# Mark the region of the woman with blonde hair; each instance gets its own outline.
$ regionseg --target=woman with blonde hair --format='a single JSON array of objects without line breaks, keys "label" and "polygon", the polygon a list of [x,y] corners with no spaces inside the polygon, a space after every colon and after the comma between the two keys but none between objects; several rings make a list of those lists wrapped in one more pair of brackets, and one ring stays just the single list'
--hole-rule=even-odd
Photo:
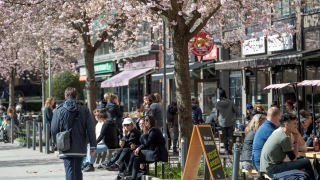
[{"label": "woman with blonde hair", "polygon": [[45,103],[44,117],[47,123],[48,122],[51,126],[51,122],[53,115],[53,106],[55,103],[55,101],[53,97],[48,97]]},{"label": "woman with blonde hair", "polygon": [[154,95],[156,98],[156,102],[161,104],[162,106],[163,104],[163,102],[160,95],[158,93],[154,93]]},{"label": "woman with blonde hair", "polygon": [[265,115],[261,114],[256,114],[252,119],[246,128],[245,131],[246,136],[244,140],[243,146],[243,150],[241,158],[242,165],[242,169],[244,169],[249,170],[254,169],[251,158],[252,156],[252,147],[255,134],[259,127],[265,122],[267,118]]},{"label": "woman with blonde hair", "polygon": [[13,120],[14,124],[14,125],[18,126],[19,125],[17,113],[16,115],[15,110],[13,107],[9,107],[11,108],[8,108],[7,113],[6,121],[10,121]]}]

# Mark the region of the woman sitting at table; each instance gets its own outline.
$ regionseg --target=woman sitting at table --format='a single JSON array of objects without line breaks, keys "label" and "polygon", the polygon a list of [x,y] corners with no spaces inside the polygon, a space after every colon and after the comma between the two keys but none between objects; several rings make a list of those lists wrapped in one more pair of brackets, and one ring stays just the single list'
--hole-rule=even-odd
[{"label": "woman sitting at table", "polygon": [[242,169],[249,170],[250,170],[254,169],[251,158],[252,156],[252,147],[255,134],[258,129],[266,120],[267,119],[265,115],[261,114],[258,114],[253,117],[253,118],[249,123],[245,130],[246,137],[245,137],[243,145],[243,150],[241,158]]},{"label": "woman sitting at table", "polygon": [[[134,151],[135,156],[133,161],[132,174],[131,180],[136,180],[138,175],[139,169],[141,163],[154,162],[162,161],[163,162],[167,162],[168,160],[168,153],[166,148],[165,145],[166,142],[163,136],[161,131],[156,127],[156,121],[154,117],[155,116],[147,115],[145,119],[145,123],[143,129],[144,136],[143,137],[143,143],[137,148],[135,152]],[[143,150],[141,149],[145,149],[148,148],[148,150]]]}]

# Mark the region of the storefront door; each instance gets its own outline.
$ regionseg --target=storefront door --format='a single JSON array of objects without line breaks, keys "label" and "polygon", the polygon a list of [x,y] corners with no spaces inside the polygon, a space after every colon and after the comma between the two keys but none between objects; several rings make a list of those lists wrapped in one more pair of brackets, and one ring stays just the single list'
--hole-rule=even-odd
[{"label": "storefront door", "polygon": [[199,104],[203,114],[202,117],[205,122],[207,118],[211,113],[216,104],[217,100],[217,89],[219,85],[219,81],[217,80],[207,79],[201,80],[203,79],[195,79],[194,81],[194,85],[195,97],[198,97],[199,101]]}]

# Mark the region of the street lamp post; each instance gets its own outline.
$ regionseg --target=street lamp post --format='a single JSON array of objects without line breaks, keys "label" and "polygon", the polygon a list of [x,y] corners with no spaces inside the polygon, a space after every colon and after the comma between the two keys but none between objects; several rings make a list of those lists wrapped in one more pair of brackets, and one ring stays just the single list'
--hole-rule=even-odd
[{"label": "street lamp post", "polygon": [[62,49],[58,47],[53,49],[51,48],[49,48],[49,97],[51,97],[51,50],[56,51],[63,51],[63,49]]}]

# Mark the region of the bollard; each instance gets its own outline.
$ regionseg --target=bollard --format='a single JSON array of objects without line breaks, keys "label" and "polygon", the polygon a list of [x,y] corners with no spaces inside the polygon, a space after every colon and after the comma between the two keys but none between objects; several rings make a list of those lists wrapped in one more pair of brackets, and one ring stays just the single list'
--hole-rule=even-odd
[{"label": "bollard", "polygon": [[185,138],[181,138],[181,177],[183,177],[183,173],[186,161],[187,155],[187,150],[188,152],[187,145],[187,139]]},{"label": "bollard", "polygon": [[32,144],[33,150],[36,150],[36,123],[37,122],[33,121],[33,137]]},{"label": "bollard", "polygon": [[209,180],[210,178],[210,174],[206,161],[205,155],[203,152],[203,163],[204,171],[203,180]]},{"label": "bollard", "polygon": [[233,153],[233,160],[232,175],[232,180],[237,180],[239,175],[239,171],[240,157],[241,144],[237,143],[234,144]]},{"label": "bollard", "polygon": [[42,126],[41,122],[38,122],[39,137],[39,151],[42,152],[43,152],[42,147]]},{"label": "bollard", "polygon": [[47,154],[51,153],[49,151],[49,142],[50,138],[49,140],[50,135],[49,134],[49,130],[50,126],[49,123],[46,123],[46,129],[45,127],[46,131],[46,154]]},{"label": "bollard", "polygon": [[30,148],[30,129],[29,124],[30,126],[29,121],[26,121],[26,137],[27,135],[26,140],[26,144],[27,148]]},{"label": "bollard", "polygon": [[13,124],[13,118],[11,121],[11,126],[10,124],[11,128],[10,126],[11,130],[11,142],[13,145],[14,141],[14,136],[13,127],[14,129]]}]

